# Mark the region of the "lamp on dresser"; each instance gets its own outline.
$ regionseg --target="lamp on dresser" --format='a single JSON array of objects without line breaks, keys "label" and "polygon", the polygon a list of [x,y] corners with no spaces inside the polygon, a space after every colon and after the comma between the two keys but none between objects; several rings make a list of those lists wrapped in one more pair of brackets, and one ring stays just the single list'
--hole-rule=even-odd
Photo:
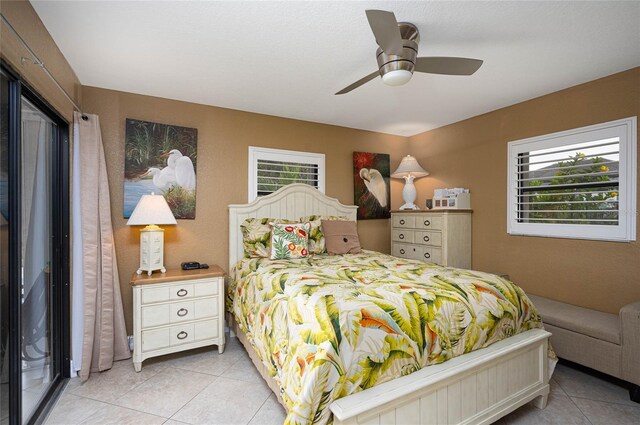
[{"label": "lamp on dresser", "polygon": [[407,155],[402,159],[400,164],[396,170],[391,176],[393,178],[405,178],[405,185],[403,189],[403,198],[404,204],[399,208],[402,210],[416,210],[420,208],[413,202],[416,200],[417,194],[416,189],[413,183],[414,179],[427,176],[429,173],[421,167],[416,158],[410,155]]},{"label": "lamp on dresser", "polygon": [[140,265],[136,273],[139,275],[145,270],[149,276],[155,270],[159,270],[163,273],[167,272],[163,263],[164,235],[164,230],[157,225],[173,225],[178,224],[165,199],[162,195],[156,195],[153,193],[150,195],[143,195],[134,210],[126,225],[145,225],[140,234]]}]

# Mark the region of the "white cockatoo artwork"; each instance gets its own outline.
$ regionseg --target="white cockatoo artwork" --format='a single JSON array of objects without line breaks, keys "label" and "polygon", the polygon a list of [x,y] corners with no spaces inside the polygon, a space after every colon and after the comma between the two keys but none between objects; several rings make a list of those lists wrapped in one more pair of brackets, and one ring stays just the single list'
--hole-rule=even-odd
[{"label": "white cockatoo artwork", "polygon": [[170,189],[176,182],[175,174],[174,170],[167,167],[162,169],[155,167],[150,167],[148,171],[139,177],[143,178],[148,176],[152,177],[153,184],[161,191],[166,191]]},{"label": "white cockatoo artwork", "polygon": [[386,208],[388,196],[387,195],[387,185],[381,173],[378,170],[371,168],[372,169],[362,168],[359,173],[368,191],[382,208]]},{"label": "white cockatoo artwork", "polygon": [[192,160],[188,156],[184,156],[178,149],[173,149],[161,156],[167,157],[167,167],[174,172],[176,184],[186,190],[193,191],[196,186],[196,177]]},{"label": "white cockatoo artwork", "polygon": [[127,118],[125,126],[125,153],[123,218],[129,218],[144,195],[155,193],[163,196],[176,219],[195,219],[196,209],[197,129],[168,124],[164,124]]},{"label": "white cockatoo artwork", "polygon": [[390,217],[390,179],[389,170],[390,158],[388,154],[364,152],[353,152],[354,176],[354,200],[358,208],[357,216],[359,220],[366,219],[382,219]]}]

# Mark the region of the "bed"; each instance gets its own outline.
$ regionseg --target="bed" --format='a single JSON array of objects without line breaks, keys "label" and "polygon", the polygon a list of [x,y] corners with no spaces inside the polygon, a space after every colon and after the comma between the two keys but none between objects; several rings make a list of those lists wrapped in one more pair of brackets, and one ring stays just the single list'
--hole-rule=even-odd
[{"label": "bed", "polygon": [[241,225],[246,218],[276,217],[295,220],[308,215],[343,216],[355,221],[357,207],[344,205],[307,185],[293,184],[249,204],[229,206],[229,323],[267,383],[287,410],[289,423],[379,424],[490,423],[532,400],[542,409],[546,405],[549,388],[548,332],[543,330],[537,313],[521,290],[498,276],[397,258],[373,252],[343,256],[320,256],[299,260],[244,259]]}]

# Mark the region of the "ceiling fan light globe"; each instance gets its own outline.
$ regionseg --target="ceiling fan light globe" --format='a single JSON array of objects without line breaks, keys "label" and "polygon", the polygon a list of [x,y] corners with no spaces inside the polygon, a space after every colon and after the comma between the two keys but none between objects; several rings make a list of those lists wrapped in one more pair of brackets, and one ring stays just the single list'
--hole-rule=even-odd
[{"label": "ceiling fan light globe", "polygon": [[401,69],[396,69],[398,70],[393,70],[385,73],[382,77],[383,82],[387,85],[392,86],[398,86],[406,84],[410,80],[412,76],[412,72],[407,70]]}]

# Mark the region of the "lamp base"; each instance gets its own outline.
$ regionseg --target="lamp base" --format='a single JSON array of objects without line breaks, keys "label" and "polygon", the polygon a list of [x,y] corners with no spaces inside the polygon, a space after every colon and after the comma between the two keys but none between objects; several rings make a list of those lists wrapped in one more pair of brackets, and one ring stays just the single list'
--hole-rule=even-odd
[{"label": "lamp base", "polygon": [[147,272],[148,276],[151,276],[154,270],[160,270],[161,273],[166,273],[166,268],[162,267],[163,268],[150,270],[144,269],[139,269],[135,272],[139,275],[140,275],[145,271]]},{"label": "lamp base", "polygon": [[136,273],[139,275],[145,270],[150,277],[154,271],[159,270],[163,273],[167,272],[163,264],[164,235],[164,231],[160,228],[156,226],[148,226],[140,231],[140,264]]},{"label": "lamp base", "polygon": [[418,210],[420,209],[417,205],[412,202],[407,202],[398,209],[403,210]]}]

